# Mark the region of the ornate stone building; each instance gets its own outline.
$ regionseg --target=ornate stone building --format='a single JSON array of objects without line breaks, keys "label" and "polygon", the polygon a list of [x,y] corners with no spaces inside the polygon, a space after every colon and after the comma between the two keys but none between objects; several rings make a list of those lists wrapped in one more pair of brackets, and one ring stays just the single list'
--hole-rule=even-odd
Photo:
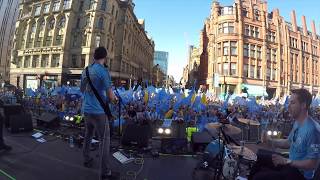
[{"label": "ornate stone building", "polygon": [[125,84],[129,83],[130,74],[137,78],[150,79],[154,48],[154,42],[147,36],[143,26],[138,21],[133,11],[134,5],[131,0],[122,1],[118,0],[22,0],[19,6],[19,16],[16,25],[10,75],[10,80],[12,84],[26,87],[36,88],[42,85],[49,87],[65,84],[69,82],[74,85],[78,84],[83,68],[93,62],[93,52],[96,47],[103,46],[107,48],[108,52],[108,65],[114,80],[116,79]]},{"label": "ornate stone building", "polygon": [[[200,73],[199,78],[201,83],[208,86],[210,90],[219,93],[221,89],[224,89],[240,93],[242,88],[247,87],[249,94],[260,96],[268,93],[269,97],[278,96],[289,93],[290,89],[302,87],[309,89],[314,94],[319,93],[319,86],[320,80],[319,72],[320,38],[317,34],[314,21],[311,22],[311,31],[307,30],[306,18],[302,15],[302,27],[297,25],[295,12],[293,11],[291,15],[291,22],[287,22],[280,14],[280,10],[276,9],[271,12],[267,11],[267,2],[259,0],[235,0],[234,4],[230,6],[221,6],[219,2],[213,1],[210,16],[206,19],[204,27],[201,32],[200,45]],[[214,76],[220,77],[219,80],[220,87],[214,87]]]}]

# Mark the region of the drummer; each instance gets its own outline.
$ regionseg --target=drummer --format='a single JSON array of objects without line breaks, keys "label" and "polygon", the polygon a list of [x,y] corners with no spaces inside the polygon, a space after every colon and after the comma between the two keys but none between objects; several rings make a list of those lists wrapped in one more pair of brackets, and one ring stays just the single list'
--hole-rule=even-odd
[{"label": "drummer", "polygon": [[281,139],[273,140],[269,137],[265,135],[262,139],[266,142],[273,145],[275,147],[286,148],[290,148],[289,159],[287,159],[279,155],[272,154],[272,161],[274,166],[266,167],[259,167],[259,164],[265,164],[265,162],[257,162],[257,166],[252,169],[258,169],[258,173],[255,173],[253,180],[272,179],[283,179],[281,180],[290,179],[300,180],[305,179],[310,180],[313,178],[315,170],[319,162],[320,156],[320,125],[309,116],[308,113],[312,99],[311,93],[304,89],[295,89],[297,90],[292,90],[289,105],[289,112],[291,116],[295,121],[295,123],[288,139]]}]

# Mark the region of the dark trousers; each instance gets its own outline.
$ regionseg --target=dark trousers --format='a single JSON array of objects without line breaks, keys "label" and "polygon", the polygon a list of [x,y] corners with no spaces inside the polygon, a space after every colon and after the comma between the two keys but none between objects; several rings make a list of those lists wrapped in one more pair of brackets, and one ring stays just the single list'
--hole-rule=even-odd
[{"label": "dark trousers", "polygon": [[100,151],[100,158],[102,158],[101,166],[102,166],[103,173],[107,172],[107,170],[110,170],[110,164],[109,160],[110,150],[110,136],[109,121],[106,115],[85,115],[84,119],[85,121],[85,126],[86,130],[85,131],[85,135],[83,151],[84,160],[87,161],[91,158],[90,155],[90,149],[91,141],[95,130],[97,134],[100,144],[99,153]]},{"label": "dark trousers", "polygon": [[273,152],[267,151],[262,150],[262,151],[259,150],[257,154],[258,158],[256,164],[252,167],[251,172],[249,179],[250,180],[305,180],[305,179],[302,173],[296,168],[287,165],[283,166],[274,166],[273,162],[272,161],[272,156]]},{"label": "dark trousers", "polygon": [[3,127],[4,119],[0,114],[0,147],[4,145],[3,134]]}]

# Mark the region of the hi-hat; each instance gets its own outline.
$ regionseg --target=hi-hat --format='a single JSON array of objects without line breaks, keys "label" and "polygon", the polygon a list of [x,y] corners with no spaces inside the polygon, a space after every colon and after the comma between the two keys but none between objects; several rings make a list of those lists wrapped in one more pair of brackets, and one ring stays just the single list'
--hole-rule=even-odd
[{"label": "hi-hat", "polygon": [[241,118],[239,118],[238,121],[244,124],[256,126],[260,126],[260,123],[254,120],[247,119]]}]

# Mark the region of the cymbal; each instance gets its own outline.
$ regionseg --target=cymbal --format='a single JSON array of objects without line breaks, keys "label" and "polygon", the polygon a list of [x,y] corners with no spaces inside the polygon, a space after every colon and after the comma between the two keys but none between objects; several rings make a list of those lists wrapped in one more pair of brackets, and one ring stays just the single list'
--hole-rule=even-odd
[{"label": "cymbal", "polygon": [[215,123],[209,123],[205,125],[205,128],[213,134],[218,134],[219,128],[222,127],[223,131],[228,135],[236,135],[241,133],[242,131],[241,129],[234,126],[230,124],[224,124],[217,122]]},{"label": "cymbal", "polygon": [[232,145],[227,147],[230,148],[232,151],[233,152],[238,155],[243,157],[245,159],[252,161],[257,161],[257,156],[253,151],[246,147],[243,147],[243,150],[242,147],[243,146],[238,146]]},{"label": "cymbal", "polygon": [[241,118],[239,118],[238,121],[244,124],[256,126],[260,126],[260,123],[254,120],[247,119]]}]

